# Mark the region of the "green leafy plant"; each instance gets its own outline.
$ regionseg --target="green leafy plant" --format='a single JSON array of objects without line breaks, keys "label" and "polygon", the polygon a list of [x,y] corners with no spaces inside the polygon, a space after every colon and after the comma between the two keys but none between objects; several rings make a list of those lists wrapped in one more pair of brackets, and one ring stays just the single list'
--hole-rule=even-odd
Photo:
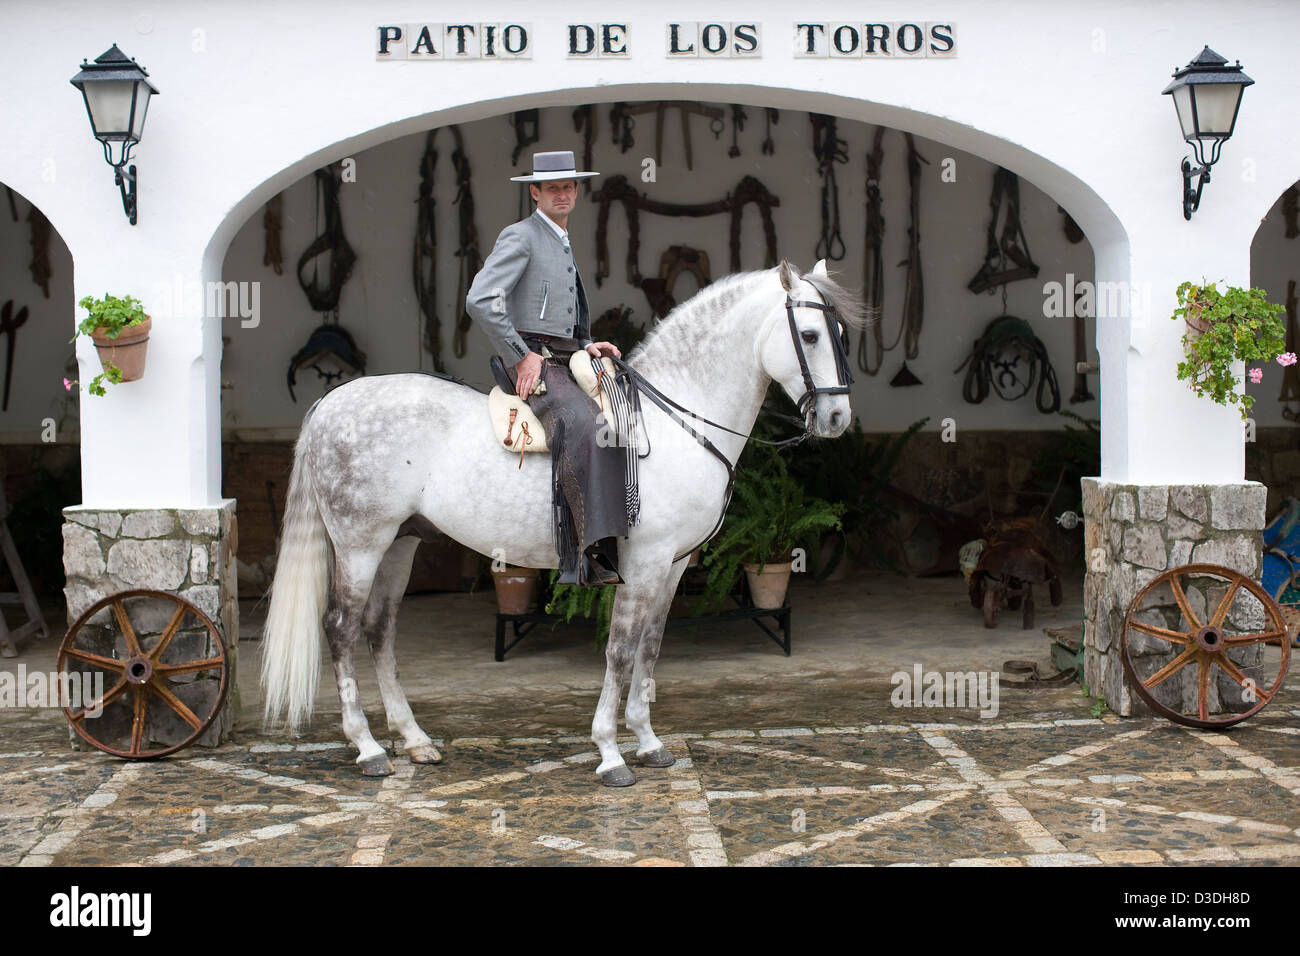
[{"label": "green leafy plant", "polygon": [[[111,339],[117,339],[124,329],[143,323],[146,318],[142,303],[131,295],[121,298],[106,293],[103,299],[86,296],[78,302],[79,307],[86,309],[88,314],[77,327],[77,335],[89,335],[98,332]],[[103,383],[117,384],[123,380],[123,372],[110,362],[105,362],[102,372],[87,384],[87,391],[92,395],[103,396],[107,393]],[[75,342],[76,336],[70,341]]]},{"label": "green leafy plant", "polygon": [[791,474],[784,458],[764,446],[752,446],[764,451],[753,454],[750,465],[738,473],[721,534],[705,548],[703,564],[708,571],[704,594],[697,601],[696,608],[721,603],[736,585],[745,564],[763,565],[790,560],[794,547],[816,545],[825,530],[842,530],[841,518],[846,506],[809,495]]},{"label": "green leafy plant", "polygon": [[551,598],[544,607],[547,614],[561,615],[567,624],[578,614],[589,619],[595,616],[597,628],[596,644],[601,649],[608,640],[617,585],[607,585],[599,587],[583,587],[555,584],[559,574],[559,570],[552,570],[550,574]]},{"label": "green leafy plant", "polygon": [[1170,319],[1184,319],[1190,329],[1182,336],[1186,359],[1178,364],[1178,380],[1187,380],[1193,391],[1222,405],[1238,407],[1244,421],[1254,403],[1254,397],[1246,394],[1244,384],[1237,379],[1232,366],[1239,361],[1273,360],[1283,353],[1285,330],[1279,315],[1285,310],[1281,305],[1269,303],[1263,289],[1230,287],[1221,294],[1214,283],[1198,285],[1188,281],[1177,288],[1178,305]]}]

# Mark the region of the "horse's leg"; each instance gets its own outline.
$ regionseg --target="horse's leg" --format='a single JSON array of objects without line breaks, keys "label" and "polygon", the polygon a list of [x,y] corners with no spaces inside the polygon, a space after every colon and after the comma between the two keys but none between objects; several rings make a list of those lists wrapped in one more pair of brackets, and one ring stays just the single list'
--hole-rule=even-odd
[{"label": "horse's leg", "polygon": [[672,766],[675,760],[654,733],[650,723],[650,704],[655,698],[654,668],[660,651],[667,617],[677,585],[689,561],[689,555],[674,563],[662,586],[658,602],[643,624],[634,659],[631,684],[626,705],[625,720],[627,725],[638,737],[637,755],[643,766],[660,768]]},{"label": "horse's leg", "polygon": [[618,586],[606,649],[607,667],[604,683],[592,725],[592,738],[599,750],[602,760],[596,771],[606,786],[628,786],[636,781],[617,748],[617,715],[623,689],[630,679],[637,650],[648,622],[666,613],[667,601],[660,609],[660,603],[664,596],[662,572],[657,573],[649,563],[637,562],[637,566],[628,565],[623,571],[626,583]]},{"label": "horse's leg", "polygon": [[387,716],[388,729],[403,736],[403,747],[414,763],[437,763],[443,759],[430,738],[417,724],[398,678],[394,649],[397,611],[409,580],[411,564],[420,540],[417,536],[407,535],[398,538],[388,550],[376,574],[362,617],[362,628],[367,638]]},{"label": "horse's leg", "polygon": [[351,743],[358,748],[357,762],[366,776],[384,776],[393,773],[393,767],[384,749],[373,738],[362,708],[356,678],[354,650],[361,631],[361,619],[373,580],[384,551],[355,550],[337,557],[329,607],[324,619],[324,629],[331,653],[341,705],[343,730]]}]

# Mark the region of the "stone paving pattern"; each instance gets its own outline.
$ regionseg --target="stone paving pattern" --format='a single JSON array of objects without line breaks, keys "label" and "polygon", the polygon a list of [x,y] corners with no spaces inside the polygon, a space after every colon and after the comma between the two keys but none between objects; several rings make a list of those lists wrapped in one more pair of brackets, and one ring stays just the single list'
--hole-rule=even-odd
[{"label": "stone paving pattern", "polygon": [[[0,709],[0,864],[289,865],[956,865],[961,866],[1294,864],[1300,856],[1300,687],[1293,678],[1279,699],[1250,721],[1222,733],[1190,731],[1156,718],[1094,717],[1078,686],[1033,692],[1003,689],[998,716],[981,720],[974,709],[891,707],[889,673],[919,662],[928,669],[996,668],[1002,657],[1046,657],[1046,637],[1010,624],[985,633],[957,578],[919,581],[869,577],[829,586],[796,585],[795,656],[787,659],[749,624],[670,632],[658,676],[655,728],[679,762],[665,770],[636,767],[632,737],[623,744],[639,781],[630,789],[603,789],[592,772],[599,759],[587,735],[604,665],[587,631],[573,626],[525,640],[502,665],[491,661],[491,594],[408,598],[398,654],[416,715],[444,751],[439,766],[415,766],[399,753],[391,778],[361,778],[342,736],[327,674],[311,731],[297,738],[257,732],[255,714],[243,712],[234,741],[150,763],[127,763],[96,752],[71,752],[59,712]],[[256,702],[257,644],[245,642],[244,700]],[[372,725],[382,743],[383,716],[372,680],[360,686]],[[1078,595],[1063,607],[1040,612],[1040,626],[1078,621]],[[53,660],[53,640],[24,653],[29,669]],[[255,633],[259,609],[246,601],[244,633]],[[865,601],[881,613],[854,617]]]}]

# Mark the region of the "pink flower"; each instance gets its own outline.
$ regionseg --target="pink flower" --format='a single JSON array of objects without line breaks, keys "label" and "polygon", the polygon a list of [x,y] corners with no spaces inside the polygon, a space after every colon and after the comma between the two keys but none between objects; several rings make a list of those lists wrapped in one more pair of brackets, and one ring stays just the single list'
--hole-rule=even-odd
[{"label": "pink flower", "polygon": [[1297,357],[1295,353],[1287,352],[1280,355],[1276,359],[1279,365],[1286,366],[1296,365]]},{"label": "pink flower", "polygon": [[73,384],[70,380],[65,377],[63,380],[65,391],[70,391]]},{"label": "pink flower", "polygon": [[1251,383],[1255,384],[1259,384],[1262,380],[1263,373],[1261,368],[1251,368],[1248,373]]}]

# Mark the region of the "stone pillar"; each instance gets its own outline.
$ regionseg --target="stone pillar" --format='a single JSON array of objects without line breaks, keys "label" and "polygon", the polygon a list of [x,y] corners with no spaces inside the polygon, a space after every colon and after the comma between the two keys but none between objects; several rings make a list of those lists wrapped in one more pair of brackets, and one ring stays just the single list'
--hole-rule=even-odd
[{"label": "stone pillar", "polygon": [[[123,590],[150,589],[174,593],[190,601],[211,619],[222,636],[230,670],[228,695],[222,714],[197,743],[212,747],[230,737],[240,706],[236,674],[239,616],[235,556],[238,541],[234,500],[227,499],[216,507],[191,509],[109,510],[77,506],[64,509],[64,539],[65,591],[69,625],[98,600]],[[189,729],[178,722],[176,727],[153,728],[155,739],[175,744],[189,735]]]},{"label": "stone pillar", "polygon": [[[1133,485],[1086,478],[1082,481],[1087,569],[1085,576],[1085,682],[1094,694],[1103,698],[1111,710],[1126,717],[1151,712],[1125,682],[1119,643],[1127,611],[1137,593],[1163,571],[1191,563],[1223,565],[1258,581],[1261,574],[1265,517],[1266,487],[1256,482],[1210,485]],[[1133,643],[1133,653],[1171,656],[1172,645],[1157,639],[1142,639]],[[1225,697],[1237,686],[1217,671],[1219,689]],[[1214,595],[1193,594],[1189,588],[1189,602],[1202,608]],[[1161,693],[1179,693],[1177,675]]]}]

